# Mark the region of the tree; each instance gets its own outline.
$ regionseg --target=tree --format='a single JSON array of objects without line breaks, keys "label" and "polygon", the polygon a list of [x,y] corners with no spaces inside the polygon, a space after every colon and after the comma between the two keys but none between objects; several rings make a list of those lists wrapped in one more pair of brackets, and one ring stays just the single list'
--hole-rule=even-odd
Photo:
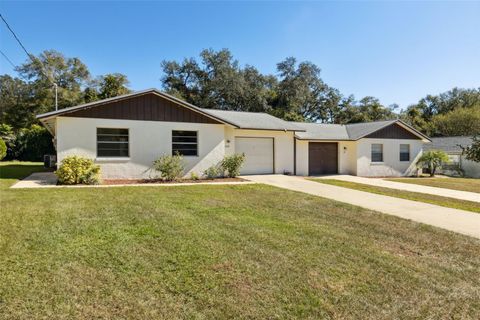
[{"label": "tree", "polygon": [[470,108],[458,108],[444,114],[435,115],[432,119],[432,134],[436,136],[470,136],[480,134],[480,105]]},{"label": "tree", "polygon": [[435,136],[448,134],[443,132],[443,128],[438,129],[437,126],[444,122],[449,122],[448,117],[458,118],[461,114],[460,110],[465,109],[465,114],[471,111],[480,108],[480,88],[467,89],[453,88],[452,90],[436,95],[428,95],[420,100],[417,104],[411,105],[402,115],[405,120],[424,133]]},{"label": "tree", "polygon": [[[114,73],[112,74],[107,74],[100,77],[99,84],[99,88],[98,99],[104,99],[114,97],[125,94],[129,93],[130,91],[127,86],[129,85],[129,80],[128,82],[127,76],[119,73]],[[88,97],[90,99],[96,99],[95,95],[89,88]]]},{"label": "tree", "polygon": [[83,93],[83,99],[85,103],[88,103],[93,102],[99,100],[99,95],[97,89],[94,87],[90,86],[85,89]]},{"label": "tree", "polygon": [[14,78],[8,75],[0,75],[0,122],[2,123],[9,124],[12,128],[16,130],[30,125],[36,121],[35,116],[36,105],[35,102],[33,88],[25,81],[19,78]]},{"label": "tree", "polygon": [[460,146],[462,149],[462,154],[466,156],[464,157],[468,160],[476,162],[480,162],[480,135],[477,135],[472,138],[472,144],[469,146]]},{"label": "tree", "polygon": [[193,58],[185,59],[180,63],[173,61],[162,61],[163,78],[161,78],[162,86],[168,93],[185,100],[190,103],[206,108],[243,111],[265,112],[269,110],[269,100],[272,96],[272,89],[275,84],[275,78],[270,76],[264,76],[253,67],[248,65],[243,68],[240,67],[238,61],[234,60],[230,51],[226,49],[215,51],[210,49],[201,51],[199,62]]},{"label": "tree", "polygon": [[36,114],[54,110],[55,106],[55,95],[52,82],[55,82],[58,86],[58,107],[61,108],[69,107],[83,102],[82,89],[90,78],[90,74],[85,64],[78,58],[67,58],[61,53],[54,50],[45,50],[37,57],[33,57],[33,61],[29,60],[16,69],[21,76],[29,81],[28,85],[31,89],[32,105],[34,106],[32,113]]},{"label": "tree", "polygon": [[309,121],[319,121],[323,113],[321,101],[324,95],[327,91],[327,86],[320,77],[320,68],[309,62],[302,62],[297,65],[296,58],[290,57],[277,64],[277,70],[279,74],[279,82],[276,89],[277,93],[273,108],[281,114],[295,114]]},{"label": "tree", "polygon": [[418,159],[417,164],[420,167],[427,167],[432,178],[435,174],[436,170],[441,167],[441,165],[449,160],[448,156],[444,151],[438,150],[430,150],[425,152],[424,152],[420,158]]}]

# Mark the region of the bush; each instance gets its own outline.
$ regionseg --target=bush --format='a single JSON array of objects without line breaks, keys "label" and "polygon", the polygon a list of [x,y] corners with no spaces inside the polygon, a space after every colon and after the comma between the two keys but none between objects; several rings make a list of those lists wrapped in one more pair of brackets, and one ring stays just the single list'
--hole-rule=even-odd
[{"label": "bush", "polygon": [[449,160],[448,156],[444,151],[438,150],[431,150],[423,153],[421,157],[418,159],[417,166],[422,167],[427,167],[431,176],[433,177],[434,176],[437,169],[441,167],[441,165]]},{"label": "bush", "polygon": [[3,160],[5,157],[7,153],[7,147],[4,141],[0,137],[0,160]]},{"label": "bush", "polygon": [[185,165],[184,164],[183,157],[178,153],[172,156],[170,155],[165,155],[160,157],[153,162],[153,168],[160,173],[161,178],[167,181],[174,181],[181,177],[183,173]]},{"label": "bush", "polygon": [[62,160],[61,164],[59,168],[55,173],[57,175],[59,183],[67,185],[82,184],[98,184],[100,181],[100,167],[94,164],[93,160],[76,156],[69,156]]},{"label": "bush", "polygon": [[14,152],[16,159],[27,161],[43,161],[43,156],[46,154],[55,154],[55,150],[53,146],[51,134],[44,128],[38,125],[33,125],[29,128],[25,128],[20,130],[17,135],[15,141],[15,152]]},{"label": "bush", "polygon": [[240,172],[240,168],[241,168],[245,160],[245,154],[241,153],[243,154],[234,154],[229,156],[225,156],[222,161],[221,164],[222,169],[226,172],[228,177],[232,178],[238,176]]},{"label": "bush", "polygon": [[215,165],[214,165],[204,170],[203,175],[208,179],[214,179],[220,176],[221,171],[219,167]]},{"label": "bush", "polygon": [[195,181],[200,179],[198,175],[194,172],[191,172],[190,175],[190,179]]},{"label": "bush", "polygon": [[0,137],[4,142],[6,146],[6,155],[4,158],[8,159],[6,160],[11,160],[15,159],[15,138],[16,140],[15,134],[12,127],[10,125],[1,123],[3,124],[0,124]]}]

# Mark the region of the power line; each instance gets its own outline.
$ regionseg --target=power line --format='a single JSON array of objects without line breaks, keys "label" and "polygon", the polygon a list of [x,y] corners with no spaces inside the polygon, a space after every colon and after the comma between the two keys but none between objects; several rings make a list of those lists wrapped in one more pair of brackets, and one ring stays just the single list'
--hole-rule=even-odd
[{"label": "power line", "polygon": [[19,44],[25,52],[29,58],[33,60],[30,54],[22,43],[13,30],[5,19],[1,13],[0,16],[0,17],[3,21],[7,27]]},{"label": "power line", "polygon": [[[2,50],[0,50],[0,54],[11,64],[14,69],[18,68],[17,67]],[[28,82],[29,80],[20,74],[18,74],[22,79]]]},{"label": "power line", "polygon": [[[58,87],[57,83],[56,83],[49,77],[45,67],[42,61],[31,54],[28,51],[18,37],[5,19],[1,13],[0,12],[0,17],[3,21],[16,40],[27,55],[32,61],[34,63],[35,63],[35,59],[37,59],[41,66],[42,71],[47,79],[49,81],[54,85],[55,89],[55,108],[57,111],[58,107],[58,95],[57,93]],[[7,57],[7,61],[8,59],[11,64],[11,62]],[[6,56],[2,53],[2,55]]]},{"label": "power line", "polygon": [[6,55],[1,49],[0,51],[1,55],[11,64],[14,69],[16,68],[16,66]]}]

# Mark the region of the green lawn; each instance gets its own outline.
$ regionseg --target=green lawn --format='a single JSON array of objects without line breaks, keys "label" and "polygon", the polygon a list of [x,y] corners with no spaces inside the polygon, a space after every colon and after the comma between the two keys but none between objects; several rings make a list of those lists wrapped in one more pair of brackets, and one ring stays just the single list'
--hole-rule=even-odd
[{"label": "green lawn", "polygon": [[0,171],[2,178],[0,193],[0,319],[91,319],[95,318],[162,319],[189,318],[211,319],[246,318],[374,319],[477,318],[480,313],[480,240],[324,199],[262,185],[159,187],[8,189],[14,178],[25,175],[34,167],[21,169],[4,166]]},{"label": "green lawn", "polygon": [[351,182],[332,179],[309,179],[316,182],[318,182],[363,191],[378,194],[400,198],[416,201],[424,202],[446,207],[470,211],[480,213],[480,203],[471,201],[466,201],[453,198],[439,196],[415,192],[411,192],[402,190],[373,186],[365,184]]},{"label": "green lawn", "polygon": [[424,177],[416,178],[412,178],[397,178],[387,179],[385,180],[421,185],[450,189],[480,193],[480,179],[466,178],[428,178]]}]

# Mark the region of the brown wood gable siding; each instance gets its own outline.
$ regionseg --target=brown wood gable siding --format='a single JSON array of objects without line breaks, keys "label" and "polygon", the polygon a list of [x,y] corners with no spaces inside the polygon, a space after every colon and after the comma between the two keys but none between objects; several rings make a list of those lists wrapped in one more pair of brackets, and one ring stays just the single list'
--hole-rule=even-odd
[{"label": "brown wood gable siding", "polygon": [[395,123],[393,124],[388,126],[370,134],[365,137],[366,138],[390,139],[410,139],[421,140],[421,138],[407,130]]},{"label": "brown wood gable siding", "polygon": [[96,118],[113,119],[134,120],[157,121],[187,122],[196,123],[222,124],[220,122],[186,107],[154,94],[146,94],[140,96],[132,97],[124,100],[116,101],[66,114],[62,116],[69,117]]}]

